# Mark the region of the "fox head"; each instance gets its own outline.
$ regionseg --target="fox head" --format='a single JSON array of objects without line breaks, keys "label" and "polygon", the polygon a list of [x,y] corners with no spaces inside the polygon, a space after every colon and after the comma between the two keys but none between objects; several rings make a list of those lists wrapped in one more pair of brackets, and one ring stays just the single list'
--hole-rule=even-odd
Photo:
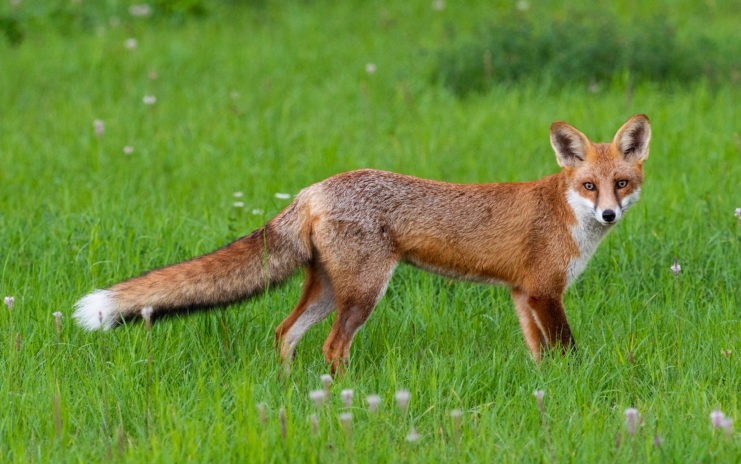
[{"label": "fox head", "polygon": [[643,180],[643,163],[648,157],[651,131],[648,117],[643,114],[637,114],[629,119],[617,132],[611,143],[593,144],[582,132],[565,122],[554,122],[550,129],[550,138],[558,163],[562,167],[567,179],[567,200],[579,218],[591,218],[600,224],[607,226],[617,223],[631,206],[638,200]]}]

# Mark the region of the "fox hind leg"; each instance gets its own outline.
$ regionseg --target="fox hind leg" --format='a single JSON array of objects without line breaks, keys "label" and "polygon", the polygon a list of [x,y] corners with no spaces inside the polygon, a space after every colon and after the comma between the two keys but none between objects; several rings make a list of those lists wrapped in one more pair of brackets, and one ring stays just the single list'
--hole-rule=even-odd
[{"label": "fox hind leg", "polygon": [[368,264],[364,265],[365,270],[357,275],[345,275],[331,278],[336,290],[337,313],[329,335],[323,347],[326,362],[331,365],[332,376],[342,371],[349,358],[349,351],[354,335],[366,321],[385,292],[396,264],[395,260],[387,262]]},{"label": "fox hind leg", "polygon": [[296,347],[302,337],[311,327],[325,319],[334,309],[335,305],[332,286],[326,273],[318,263],[312,263],[307,266],[301,298],[291,313],[276,329],[276,347],[280,352],[282,360],[285,364],[287,370],[290,362],[293,358]]}]

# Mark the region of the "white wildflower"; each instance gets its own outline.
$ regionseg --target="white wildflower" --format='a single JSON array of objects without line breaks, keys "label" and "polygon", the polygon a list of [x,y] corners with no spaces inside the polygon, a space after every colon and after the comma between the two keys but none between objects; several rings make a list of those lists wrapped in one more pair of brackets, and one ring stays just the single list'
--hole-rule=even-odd
[{"label": "white wildflower", "polygon": [[380,396],[374,394],[367,396],[366,400],[368,407],[369,412],[376,412],[378,409],[381,402],[381,400]]},{"label": "white wildflower", "polygon": [[407,409],[411,396],[410,392],[405,390],[400,390],[396,392],[395,397],[396,400],[400,409],[405,410]]}]

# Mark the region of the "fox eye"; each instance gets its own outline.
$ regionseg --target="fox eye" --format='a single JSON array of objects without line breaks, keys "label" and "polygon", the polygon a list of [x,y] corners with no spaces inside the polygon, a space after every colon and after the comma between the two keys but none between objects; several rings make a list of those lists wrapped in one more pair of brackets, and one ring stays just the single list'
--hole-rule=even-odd
[{"label": "fox eye", "polygon": [[597,189],[596,188],[594,184],[590,182],[585,182],[583,185],[585,189],[589,191],[593,191]]},{"label": "fox eye", "polygon": [[619,180],[616,184],[617,188],[620,189],[624,188],[628,185],[628,181],[626,180]]}]

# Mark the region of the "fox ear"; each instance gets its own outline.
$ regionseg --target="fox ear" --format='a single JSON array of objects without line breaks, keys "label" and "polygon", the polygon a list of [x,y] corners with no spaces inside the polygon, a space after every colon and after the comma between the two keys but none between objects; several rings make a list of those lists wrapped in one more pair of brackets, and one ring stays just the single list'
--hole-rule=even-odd
[{"label": "fox ear", "polygon": [[588,147],[590,143],[586,136],[575,128],[566,122],[559,121],[553,123],[550,128],[550,138],[551,144],[555,152],[558,164],[562,167],[574,167],[585,160]]},{"label": "fox ear", "polygon": [[613,143],[623,156],[625,160],[639,162],[646,160],[649,154],[649,143],[651,135],[650,123],[648,117],[643,114],[637,114],[632,117],[619,129],[614,138]]}]

